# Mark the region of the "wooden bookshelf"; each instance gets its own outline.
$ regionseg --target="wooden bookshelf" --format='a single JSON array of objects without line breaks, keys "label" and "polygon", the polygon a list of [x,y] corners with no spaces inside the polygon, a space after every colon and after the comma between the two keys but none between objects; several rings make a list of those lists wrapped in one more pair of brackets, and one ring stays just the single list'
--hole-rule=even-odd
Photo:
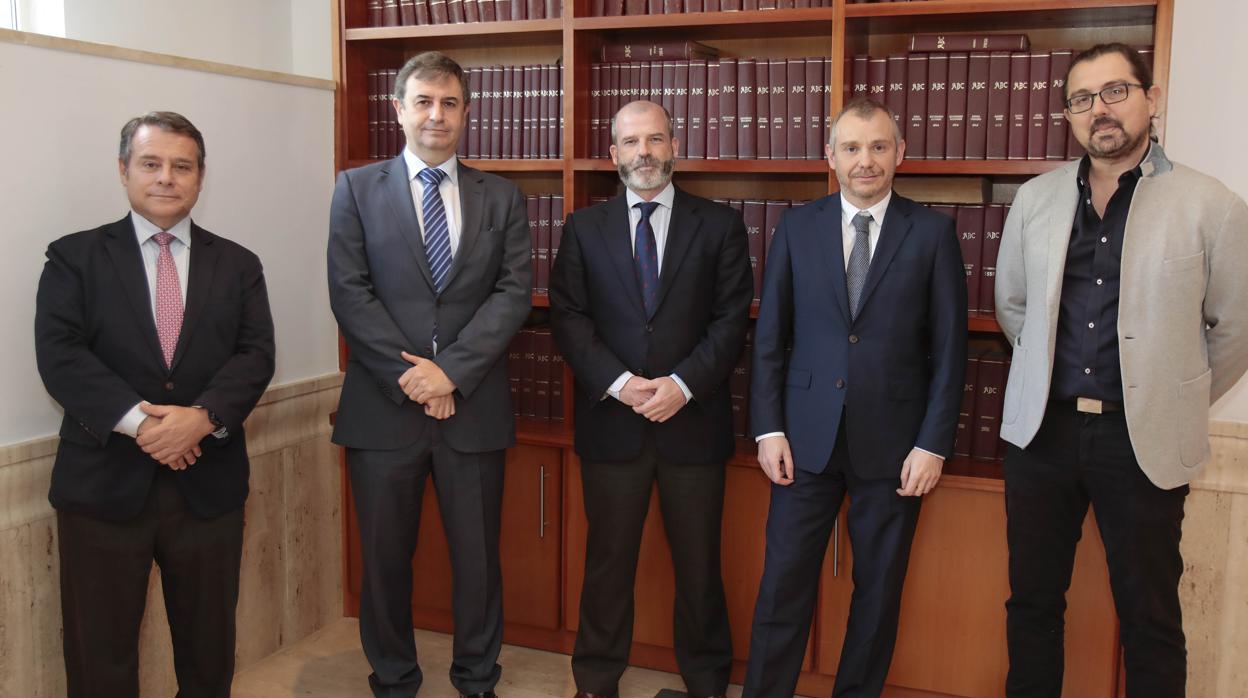
[{"label": "wooden bookshelf", "polygon": [[[398,68],[408,57],[427,49],[442,50],[465,66],[559,62],[564,68],[563,158],[554,159],[467,160],[468,165],[514,179],[526,193],[562,193],[566,213],[588,204],[589,197],[615,195],[619,182],[610,159],[589,157],[590,67],[604,42],[688,39],[713,45],[725,55],[779,58],[831,55],[829,114],[841,107],[847,55],[899,53],[909,33],[959,31],[1028,33],[1036,50],[1085,47],[1106,39],[1154,45],[1153,74],[1166,100],[1174,0],[938,0],[861,4],[837,0],[823,8],[609,17],[587,17],[590,0],[567,0],[561,18],[431,26],[367,27],[367,0],[337,0],[335,67],[337,82],[336,165],[338,169],[368,165],[367,72]],[[1007,591],[1001,463],[956,457],[946,464],[940,488],[926,498],[903,603],[902,631],[886,691],[909,696],[995,696],[1001,693],[1005,662],[1003,601]],[[567,653],[575,636],[585,533],[579,462],[573,451],[572,375],[564,370],[565,422],[517,419],[517,446],[509,451],[504,553],[506,642]],[[1099,698],[1118,695],[1117,627],[1095,526],[1085,526],[1067,617],[1066,694]],[[770,487],[758,468],[753,441],[741,438],[727,469],[724,564],[736,653],[732,680],[742,681]],[[676,183],[700,195],[784,199],[814,198],[837,190],[825,160],[683,160],[677,163]],[[648,583],[638,588],[633,662],[670,672],[676,668],[670,635],[671,582],[670,560],[653,506],[641,556]],[[798,692],[823,695],[830,692],[851,584],[852,558],[843,524],[825,562],[813,637]],[[432,490],[428,488],[416,564],[422,571],[414,599],[417,625],[449,631],[449,569]],[[910,178],[983,177],[988,194],[1064,165],[1060,160],[911,160],[904,161],[897,172]],[[350,495],[344,496],[344,606],[350,614],[358,608],[359,568]],[[970,313],[967,324],[975,342],[1002,343],[995,316]],[[549,296],[533,294],[535,318],[549,311]]]}]

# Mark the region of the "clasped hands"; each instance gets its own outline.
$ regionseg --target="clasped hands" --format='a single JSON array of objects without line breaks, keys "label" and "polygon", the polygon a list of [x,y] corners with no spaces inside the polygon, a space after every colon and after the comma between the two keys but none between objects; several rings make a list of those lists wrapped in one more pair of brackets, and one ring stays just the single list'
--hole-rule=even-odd
[{"label": "clasped hands", "polygon": [[198,443],[216,429],[204,408],[154,404],[143,402],[139,407],[147,416],[139,425],[136,435],[136,442],[144,452],[160,463],[174,470],[183,470],[194,463],[203,453]]},{"label": "clasped hands", "polygon": [[648,379],[632,376],[619,391],[619,400],[625,404],[631,406],[635,412],[654,422],[664,422],[678,412],[687,402],[685,395],[678,384],[670,376]]},{"label": "clasped hands", "polygon": [[439,420],[447,419],[455,414],[455,405],[453,392],[457,387],[435,362],[403,351],[400,356],[413,365],[398,378],[398,384],[408,398],[424,406],[426,415]]}]

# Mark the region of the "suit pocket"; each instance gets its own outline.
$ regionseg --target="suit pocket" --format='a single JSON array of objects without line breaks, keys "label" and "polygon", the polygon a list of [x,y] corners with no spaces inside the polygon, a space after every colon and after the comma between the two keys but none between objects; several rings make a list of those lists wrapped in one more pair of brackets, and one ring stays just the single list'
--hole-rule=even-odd
[{"label": "suit pocket", "polygon": [[1195,254],[1163,260],[1162,267],[1163,274],[1178,274],[1193,269],[1199,269],[1204,267],[1204,252],[1203,250]]},{"label": "suit pocket", "polygon": [[809,389],[812,379],[811,372],[805,369],[791,368],[787,371],[786,380],[786,386],[803,389]]},{"label": "suit pocket", "polygon": [[1177,418],[1179,427],[1180,459],[1184,467],[1193,468],[1203,463],[1209,458],[1210,452],[1208,432],[1208,424],[1210,404],[1211,370],[1207,370],[1198,377],[1180,383],[1178,391],[1178,406]]},{"label": "suit pocket", "polygon": [[1023,394],[1026,383],[1026,350],[1020,345],[1016,344],[1013,349],[1010,371],[1006,382],[1002,418],[1002,424],[1012,424],[1017,420],[1021,407]]}]

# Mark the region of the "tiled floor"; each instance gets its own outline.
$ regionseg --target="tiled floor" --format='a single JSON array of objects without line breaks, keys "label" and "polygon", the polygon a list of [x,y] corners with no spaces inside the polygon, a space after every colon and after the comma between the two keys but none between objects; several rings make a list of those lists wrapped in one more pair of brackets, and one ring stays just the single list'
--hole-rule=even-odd
[{"label": "tiled floor", "polygon": [[[370,671],[359,644],[358,625],[356,619],[343,619],[296,644],[240,672],[234,680],[233,698],[371,698],[366,678]],[[496,690],[502,698],[571,698],[575,691],[568,656],[537,650],[505,645],[499,662],[503,667],[502,679]],[[449,635],[417,630],[416,635],[424,679],[419,698],[458,698],[447,677],[451,651],[451,639]],[[620,698],[652,698],[662,688],[684,689],[678,675],[630,667],[620,684]],[[741,688],[733,685],[728,692],[729,697],[740,697]]]}]

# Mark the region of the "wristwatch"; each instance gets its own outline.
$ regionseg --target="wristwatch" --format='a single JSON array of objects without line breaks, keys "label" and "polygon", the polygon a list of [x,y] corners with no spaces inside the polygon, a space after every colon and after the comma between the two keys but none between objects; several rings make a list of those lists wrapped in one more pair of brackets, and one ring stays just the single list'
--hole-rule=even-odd
[{"label": "wristwatch", "polygon": [[210,422],[215,428],[211,434],[214,438],[221,439],[228,436],[228,430],[223,422],[219,418],[214,411],[201,405],[194,405],[195,409],[201,409],[205,410]]}]

